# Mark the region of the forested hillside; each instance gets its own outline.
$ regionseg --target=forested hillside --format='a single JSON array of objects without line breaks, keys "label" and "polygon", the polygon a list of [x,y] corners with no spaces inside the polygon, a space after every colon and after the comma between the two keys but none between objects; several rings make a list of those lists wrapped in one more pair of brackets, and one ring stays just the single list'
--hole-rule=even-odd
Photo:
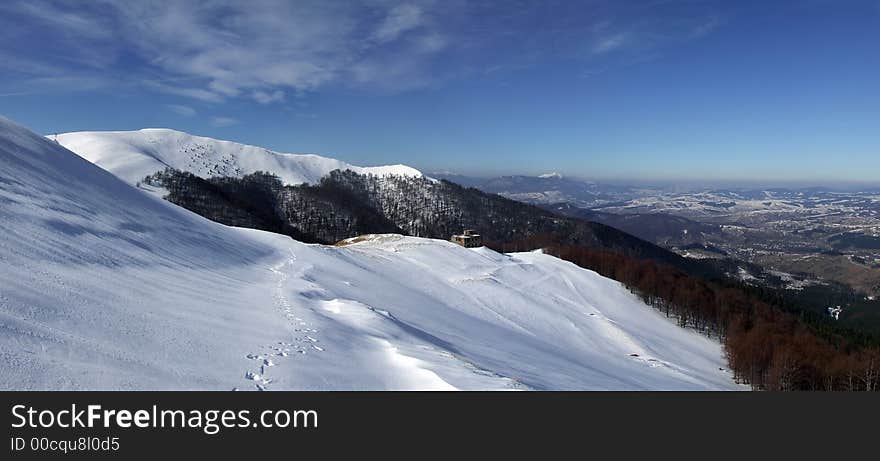
[{"label": "forested hillside", "polygon": [[639,258],[647,258],[689,270],[697,270],[699,265],[657,246],[605,225],[557,215],[547,210],[449,182],[420,177],[363,175],[351,171],[334,170],[317,184],[286,186],[272,174],[259,172],[239,178],[221,177],[203,179],[189,173],[167,169],[146,178],[142,183],[166,189],[168,200],[208,218],[229,225],[255,228],[285,234],[306,242],[329,243],[367,233],[400,233],[413,236],[446,239],[466,228],[479,230],[485,241],[503,247],[503,243],[551,232],[566,236],[566,243],[611,250]]},{"label": "forested hillside", "polygon": [[546,252],[624,283],[647,304],[676,320],[680,326],[694,329],[721,340],[725,347],[730,367],[739,381],[761,390],[789,391],[803,390],[880,391],[880,338],[865,332],[839,326],[825,317],[813,314],[780,294],[779,290],[749,286],[730,279],[709,280],[691,275],[668,265],[630,257],[615,252],[564,244],[565,237],[547,234],[507,244],[516,252],[540,247]]},{"label": "forested hillside", "polygon": [[342,239],[365,233],[402,233],[401,229],[385,218],[375,209],[355,197],[347,190],[323,183],[316,185],[283,186],[279,178],[268,173],[258,172],[240,178],[222,177],[203,179],[190,173],[169,169],[146,177],[143,183],[164,188],[168,193],[165,199],[210,219],[227,225],[259,229],[288,235],[298,240],[311,243],[333,243]]}]

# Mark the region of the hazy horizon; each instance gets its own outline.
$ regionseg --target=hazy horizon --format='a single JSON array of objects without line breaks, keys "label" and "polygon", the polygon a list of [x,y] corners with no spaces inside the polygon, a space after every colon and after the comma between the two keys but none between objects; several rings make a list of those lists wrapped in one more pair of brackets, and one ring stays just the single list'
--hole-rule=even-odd
[{"label": "hazy horizon", "polygon": [[[515,168],[497,168],[485,170],[447,169],[425,167],[402,159],[398,161],[391,161],[384,164],[404,164],[418,169],[428,175],[432,174],[461,176],[473,179],[489,179],[510,176],[538,177],[542,175],[557,174],[567,179],[601,183],[612,185],[620,185],[668,188],[672,187],[691,188],[795,188],[802,189],[815,187],[846,191],[880,188],[880,180],[839,179],[773,178],[703,177],[699,178],[682,176],[678,177],[653,176],[608,176],[576,174],[566,173],[548,164],[546,169],[529,171]],[[341,153],[312,152],[278,149],[277,152],[297,154],[316,155],[352,162],[352,158]],[[165,129],[179,131],[183,130],[167,126],[158,126],[127,130],[77,130],[82,132],[97,131],[135,131],[143,129]],[[221,136],[214,139],[267,148],[266,146],[225,138]],[[48,132],[42,134],[50,138],[56,134],[63,134],[63,132]],[[365,163],[358,166],[379,166],[383,164],[376,163]],[[203,134],[189,132],[197,136],[212,137]]]},{"label": "hazy horizon", "polygon": [[514,176],[537,177],[543,174],[559,173],[564,178],[583,181],[601,183],[612,185],[671,187],[696,188],[735,188],[739,189],[760,188],[794,188],[798,189],[819,188],[825,188],[834,190],[851,191],[880,188],[880,180],[870,181],[865,181],[790,179],[783,179],[761,178],[757,179],[737,178],[717,178],[713,179],[699,178],[623,177],[609,177],[569,175],[550,170],[543,172],[503,172],[496,174],[475,173],[471,174],[446,170],[421,170],[427,174],[444,174],[455,175],[477,179],[489,179],[508,176]]},{"label": "hazy horizon", "polygon": [[[871,181],[866,180],[783,178],[746,178],[726,177],[710,178],[646,176],[595,176],[565,173],[549,165],[543,170],[525,171],[520,169],[464,170],[426,168],[414,163],[409,163],[402,159],[396,162],[392,161],[384,164],[399,163],[414,167],[426,174],[453,175],[476,179],[489,179],[508,176],[538,177],[542,175],[557,174],[567,179],[616,185],[697,188],[776,188],[825,188],[848,191],[867,189],[880,188],[880,179]],[[352,158],[340,153],[312,152],[280,149],[276,152],[311,155],[318,155],[353,162]],[[165,129],[179,131],[183,130],[167,126],[158,126],[129,130],[77,130],[82,132],[97,131],[134,131],[142,129]],[[215,139],[245,144],[249,143],[221,137]],[[48,137],[64,132],[46,132],[41,134]],[[376,163],[366,163],[358,166],[378,166],[383,165]],[[197,133],[188,133],[197,136],[212,137]],[[256,144],[249,144],[259,147],[269,148]]]}]

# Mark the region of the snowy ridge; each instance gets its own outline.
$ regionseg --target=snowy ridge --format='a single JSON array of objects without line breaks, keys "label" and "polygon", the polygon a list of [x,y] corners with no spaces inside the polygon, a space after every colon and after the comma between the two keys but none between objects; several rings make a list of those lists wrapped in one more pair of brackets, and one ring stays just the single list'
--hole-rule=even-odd
[{"label": "snowy ridge", "polygon": [[742,389],[731,380],[719,343],[679,327],[642,303],[617,282],[539,252],[504,255],[485,249],[466,249],[444,241],[388,235],[363,236],[340,246],[306,245],[279,235],[218,225],[132,187],[54,143],[0,117],[0,365],[9,372],[0,374],[0,389],[356,389]]},{"label": "snowy ridge", "polygon": [[423,176],[418,170],[404,165],[395,165],[371,167],[358,167],[339,160],[311,154],[293,154],[281,153],[258,147],[193,135],[168,129],[143,129],[136,131],[102,132],[79,132],[60,134],[51,138],[77,154],[111,172],[130,184],[134,184],[151,174],[169,167],[189,172],[201,177],[224,176],[238,177],[258,171],[266,171],[276,174],[286,184],[316,183],[333,169],[348,169],[363,174],[386,175]]}]

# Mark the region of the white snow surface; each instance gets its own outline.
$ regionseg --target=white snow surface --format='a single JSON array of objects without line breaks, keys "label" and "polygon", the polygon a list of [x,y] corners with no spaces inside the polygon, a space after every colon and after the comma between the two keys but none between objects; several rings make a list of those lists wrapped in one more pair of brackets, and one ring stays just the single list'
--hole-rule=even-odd
[{"label": "white snow surface", "polygon": [[0,367],[0,389],[214,389],[219,390],[366,389],[596,389],[743,389],[732,381],[719,344],[691,330],[682,329],[634,297],[621,284],[540,252],[501,254],[484,248],[468,249],[444,241],[389,235],[366,236],[343,246],[307,245],[273,233],[227,227],[207,220],[131,186],[54,143],[0,117]]},{"label": "white snow surface", "polygon": [[50,136],[51,139],[86,159],[113,173],[130,184],[134,184],[151,174],[169,167],[189,172],[203,178],[217,176],[238,177],[258,171],[271,172],[280,177],[283,183],[290,185],[305,183],[315,184],[332,170],[339,169],[344,170],[348,169],[361,174],[416,176],[423,176],[418,170],[404,165],[395,165],[368,167],[355,166],[342,161],[313,154],[297,154],[281,153],[258,147],[193,135],[169,129],[144,129],[136,131],[76,132]]}]

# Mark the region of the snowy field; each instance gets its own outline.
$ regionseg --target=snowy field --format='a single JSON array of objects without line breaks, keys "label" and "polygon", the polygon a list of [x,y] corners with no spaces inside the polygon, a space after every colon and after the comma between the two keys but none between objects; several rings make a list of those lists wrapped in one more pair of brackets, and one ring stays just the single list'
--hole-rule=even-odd
[{"label": "snowy field", "polygon": [[53,142],[0,118],[0,357],[2,389],[208,389],[215,390],[352,389],[542,389],[640,390],[645,389],[744,389],[733,382],[719,343],[678,327],[641,302],[616,282],[539,252],[504,255],[485,249],[466,249],[447,242],[394,235],[368,236],[341,246],[306,245],[279,235],[218,225],[135,188]]}]

